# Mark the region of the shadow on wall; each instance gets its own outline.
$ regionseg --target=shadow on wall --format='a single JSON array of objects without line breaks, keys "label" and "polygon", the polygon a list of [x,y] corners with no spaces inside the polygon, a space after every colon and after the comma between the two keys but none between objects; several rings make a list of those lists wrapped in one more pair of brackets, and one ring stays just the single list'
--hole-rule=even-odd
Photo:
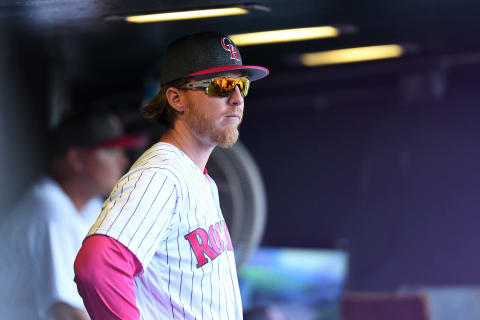
[{"label": "shadow on wall", "polygon": [[[333,246],[338,239],[347,239],[351,258],[349,288],[356,290],[395,290],[403,285],[447,285],[480,284],[480,259],[476,253],[476,245],[480,243],[478,206],[480,149],[478,143],[480,139],[480,110],[477,106],[480,96],[467,78],[465,82],[455,82],[442,101],[424,99],[403,104],[395,102],[363,105],[340,105],[317,112],[314,108],[300,107],[289,113],[255,113],[248,117],[242,128],[242,140],[256,159],[265,181],[269,203],[268,220],[263,245],[319,247],[329,244]],[[278,107],[284,111],[288,106]]]}]

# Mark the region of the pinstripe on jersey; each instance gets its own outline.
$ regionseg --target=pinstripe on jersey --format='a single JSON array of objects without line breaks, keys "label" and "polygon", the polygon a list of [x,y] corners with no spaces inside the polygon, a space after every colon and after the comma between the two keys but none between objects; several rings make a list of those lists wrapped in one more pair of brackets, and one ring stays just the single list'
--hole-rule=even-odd
[{"label": "pinstripe on jersey", "polygon": [[142,264],[144,271],[135,278],[137,302],[142,319],[242,319],[242,309],[233,251],[229,234],[219,206],[217,187],[211,178],[203,174],[190,158],[177,148],[167,143],[157,143],[144,153],[135,163],[127,174],[122,177],[104,204],[100,216],[88,234],[104,234],[116,239],[132,251]]}]

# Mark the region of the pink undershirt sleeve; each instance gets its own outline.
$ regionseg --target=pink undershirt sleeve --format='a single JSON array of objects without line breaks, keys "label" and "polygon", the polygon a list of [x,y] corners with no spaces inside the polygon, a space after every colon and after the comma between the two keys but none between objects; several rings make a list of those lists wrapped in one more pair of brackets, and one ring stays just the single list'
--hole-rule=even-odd
[{"label": "pink undershirt sleeve", "polygon": [[110,237],[102,235],[92,235],[85,240],[77,256],[74,264],[75,280],[80,295],[90,316],[94,320],[99,319],[103,320],[116,319],[139,319],[140,313],[136,305],[135,286],[133,277],[142,271],[142,266],[136,256],[118,241]]}]

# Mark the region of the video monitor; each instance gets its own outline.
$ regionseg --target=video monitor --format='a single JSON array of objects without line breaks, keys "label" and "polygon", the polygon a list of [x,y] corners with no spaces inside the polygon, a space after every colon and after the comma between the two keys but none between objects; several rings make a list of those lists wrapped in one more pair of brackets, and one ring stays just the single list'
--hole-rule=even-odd
[{"label": "video monitor", "polygon": [[340,298],[346,283],[348,271],[348,254],[345,250],[272,247],[260,247],[239,270],[239,280],[244,310],[259,306],[269,306],[281,312],[287,319],[302,320],[327,319],[329,320],[340,319]]}]

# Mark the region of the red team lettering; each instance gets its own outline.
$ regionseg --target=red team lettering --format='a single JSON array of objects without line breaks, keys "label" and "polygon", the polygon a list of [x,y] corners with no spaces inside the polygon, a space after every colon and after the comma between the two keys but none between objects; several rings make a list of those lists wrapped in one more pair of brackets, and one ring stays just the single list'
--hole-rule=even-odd
[{"label": "red team lettering", "polygon": [[[240,61],[240,59],[238,55],[237,49],[233,44],[230,39],[229,39],[225,37],[221,40],[222,45],[225,50],[230,52],[231,56],[231,60],[232,59],[239,61]],[[227,44],[226,42],[227,40]]]},{"label": "red team lettering", "polygon": [[223,219],[221,223],[223,227],[223,231],[226,244],[222,241],[221,234],[221,229],[220,222],[210,226],[208,232],[202,228],[198,228],[186,235],[184,237],[188,240],[197,260],[197,268],[200,268],[208,262],[206,255],[212,260],[221,254],[225,249],[229,250],[233,250],[231,239],[225,222]]}]

